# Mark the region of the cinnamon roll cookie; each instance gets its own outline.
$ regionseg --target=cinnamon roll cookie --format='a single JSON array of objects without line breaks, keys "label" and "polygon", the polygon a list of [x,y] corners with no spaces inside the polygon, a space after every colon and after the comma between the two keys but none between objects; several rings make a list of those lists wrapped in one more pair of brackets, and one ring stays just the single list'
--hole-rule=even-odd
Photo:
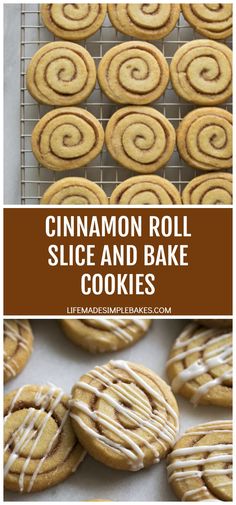
[{"label": "cinnamon roll cookie", "polygon": [[89,112],[81,108],[69,107],[55,109],[49,112],[42,117],[36,125],[32,134],[32,150],[39,163],[45,167],[57,171],[68,170],[82,167],[87,164],[97,156],[102,149],[104,140],[104,134],[103,129],[98,120]]},{"label": "cinnamon roll cookie", "polygon": [[33,385],[27,385],[6,395],[4,402],[4,479],[6,489],[14,491],[27,492],[40,491],[48,488],[64,480],[75,471],[85,456],[85,452],[80,445],[73,431],[69,415],[68,397],[64,394],[62,390],[52,385],[39,386]]},{"label": "cinnamon roll cookie", "polygon": [[228,169],[232,167],[232,114],[229,112],[220,108],[211,108],[207,107],[194,110],[187,114],[180,124],[177,130],[177,145],[180,155],[184,160],[188,164],[195,168],[206,170],[217,170]]},{"label": "cinnamon roll cookie", "polygon": [[5,319],[4,324],[4,382],[8,382],[9,380],[13,378],[20,373],[25,366],[32,352],[33,344],[33,336],[31,328],[29,321],[25,320],[11,319]]},{"label": "cinnamon roll cookie", "polygon": [[41,15],[43,23],[53,34],[62,39],[74,41],[78,41],[89,37],[95,33],[102,25],[106,15],[107,9],[106,4],[85,4],[81,3],[79,4],[41,4]]},{"label": "cinnamon roll cookie", "polygon": [[195,40],[187,43],[178,49],[171,61],[170,70],[171,78],[173,86],[177,94],[185,100],[200,105],[216,105],[225,102],[232,95],[232,52],[226,45],[210,40]]},{"label": "cinnamon roll cookie", "polygon": [[159,377],[155,373],[141,365],[120,360],[110,362],[103,366],[98,366],[83,376],[75,385],[72,390],[71,413],[73,427],[82,444],[94,458],[110,467],[117,469],[135,471],[159,462],[169,452],[175,441],[178,430],[178,409],[176,401],[168,385]]},{"label": "cinnamon roll cookie", "polygon": [[125,167],[140,173],[151,173],[164,166],[170,158],[174,150],[175,144],[175,130],[171,123],[159,112],[153,108],[149,107],[145,107],[129,106],[118,110],[114,113],[108,122],[105,133],[105,140],[107,148],[113,158],[119,163]]},{"label": "cinnamon roll cookie", "polygon": [[221,420],[205,423],[188,429],[175,445],[173,450],[168,457],[168,479],[177,497],[183,501],[232,501],[232,482],[233,444],[232,421]]},{"label": "cinnamon roll cookie", "polygon": [[196,323],[190,323],[183,331],[174,344],[170,353],[170,357],[167,363],[167,372],[173,391],[189,399],[194,404],[204,404],[228,407],[232,405],[232,332],[230,329],[206,328]]},{"label": "cinnamon roll cookie", "polygon": [[125,34],[145,40],[158,40],[168,35],[175,27],[179,17],[180,11],[180,5],[176,4],[157,4],[153,3],[149,4],[131,4],[108,4],[108,12],[110,20],[114,27],[119,31]]},{"label": "cinnamon roll cookie", "polygon": [[233,4],[216,4],[212,3],[206,4],[201,4],[185,3],[181,5],[182,11],[185,18],[192,27],[198,32],[206,37],[216,40],[220,39],[224,39],[228,37],[232,34],[233,12]]},{"label": "cinnamon roll cookie", "polygon": [[32,96],[38,101],[45,104],[53,105],[66,106],[75,105],[85,100],[91,94],[96,82],[96,69],[94,61],[86,49],[77,44],[66,42],[53,42],[45,45],[36,52],[31,60],[27,70],[27,87]]},{"label": "cinnamon roll cookie", "polygon": [[76,344],[91,352],[108,352],[123,349],[132,345],[143,337],[148,330],[151,324],[151,320],[143,319],[114,319],[116,320],[101,318],[103,319],[64,319],[61,321],[62,327],[67,337]]},{"label": "cinnamon roll cookie", "polygon": [[108,198],[103,190],[95,183],[84,178],[74,177],[69,177],[57,181],[48,188],[41,199],[41,204],[50,205],[103,205],[108,204]]},{"label": "cinnamon roll cookie", "polygon": [[170,182],[161,177],[153,175],[149,175],[145,176],[138,176],[129,178],[118,185],[113,192],[110,199],[110,204],[129,205],[162,205],[181,204],[181,198],[179,193],[175,186]]},{"label": "cinnamon roll cookie", "polygon": [[146,42],[134,41],[129,41],[115,46],[105,53],[98,67],[98,77],[99,83],[103,91],[112,101],[122,104],[135,104],[144,105],[158,99],[164,92],[168,84],[169,78],[169,68],[166,60],[161,51],[153,45]]},{"label": "cinnamon roll cookie", "polygon": [[190,181],[184,189],[182,194],[183,204],[206,205],[232,205],[232,175],[227,173],[211,173],[197,177]]}]

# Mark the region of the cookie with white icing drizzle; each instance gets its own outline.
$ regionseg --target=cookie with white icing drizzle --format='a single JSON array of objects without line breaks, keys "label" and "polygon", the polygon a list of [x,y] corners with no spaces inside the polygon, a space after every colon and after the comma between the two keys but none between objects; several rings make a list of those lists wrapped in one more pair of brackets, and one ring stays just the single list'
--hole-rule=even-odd
[{"label": "cookie with white icing drizzle", "polygon": [[178,441],[173,450],[168,457],[168,464],[167,468],[169,481],[178,498],[184,501],[232,501],[232,422],[225,420],[206,423],[188,429],[186,432]]},{"label": "cookie with white icing drizzle", "polygon": [[91,352],[103,352],[116,351],[123,349],[132,345],[144,336],[151,324],[151,320],[143,319],[110,319],[103,318],[99,319],[64,319],[61,321],[62,327],[67,337],[76,344]]},{"label": "cookie with white icing drizzle", "polygon": [[73,431],[71,424],[68,405],[69,397],[64,394],[62,390],[53,385],[40,386],[36,385],[27,385],[6,395],[4,402],[4,480],[6,489],[21,492],[27,492],[40,491],[48,488],[66,479],[71,473],[75,471],[85,456],[85,452],[79,443]]},{"label": "cookie with white icing drizzle", "polygon": [[4,382],[6,383],[11,379],[18,375],[25,366],[32,352],[33,344],[33,335],[30,324],[28,320],[11,319],[7,320],[7,318],[4,322]]},{"label": "cookie with white icing drizzle", "polygon": [[207,328],[195,323],[190,323],[176,340],[171,350],[169,359],[167,363],[167,372],[173,391],[187,398],[194,404],[214,405],[228,407],[232,406],[232,329]]},{"label": "cookie with white icing drizzle", "polygon": [[160,461],[170,450],[174,444],[178,430],[178,407],[174,396],[169,386],[155,373],[141,365],[119,360],[110,362],[103,366],[99,366],[82,376],[72,389],[71,414],[73,427],[79,439],[83,445],[94,458],[108,466],[115,469],[137,471]]}]

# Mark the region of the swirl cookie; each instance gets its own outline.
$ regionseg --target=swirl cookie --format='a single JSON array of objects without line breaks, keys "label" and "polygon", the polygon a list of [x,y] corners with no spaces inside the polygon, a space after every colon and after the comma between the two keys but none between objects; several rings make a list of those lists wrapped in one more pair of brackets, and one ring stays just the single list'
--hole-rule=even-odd
[{"label": "swirl cookie", "polygon": [[31,95],[38,101],[45,104],[53,105],[66,106],[75,105],[85,100],[91,94],[96,82],[96,69],[94,61],[86,49],[77,44],[66,42],[53,42],[45,45],[36,52],[31,60],[27,70],[27,87]]},{"label": "swirl cookie", "polygon": [[184,189],[182,194],[183,204],[206,205],[232,205],[232,175],[227,173],[211,173],[197,177],[190,181]]},{"label": "swirl cookie", "polygon": [[180,394],[188,399],[194,404],[216,405],[226,407],[232,406],[232,331],[229,329],[205,328],[195,323],[190,323],[183,331],[174,344],[170,353],[170,357],[167,363],[167,372],[173,391]]},{"label": "swirl cookie", "polygon": [[114,27],[119,31],[125,34],[145,40],[158,40],[168,35],[175,27],[180,14],[180,5],[176,4],[131,4],[108,4],[108,12],[110,20]]},{"label": "swirl cookie", "polygon": [[172,83],[176,93],[185,100],[200,105],[216,105],[224,102],[229,99],[232,93],[232,52],[226,45],[210,40],[195,40],[185,44],[179,48],[172,59],[170,67],[170,72]]},{"label": "swirl cookie", "polygon": [[164,93],[169,81],[169,68],[166,60],[161,51],[153,45],[146,42],[130,41],[115,46],[105,53],[98,67],[98,78],[100,86],[106,95],[113,101],[120,104],[133,104],[144,105],[158,99]]},{"label": "swirl cookie", "polygon": [[232,319],[196,319],[196,321],[197,321],[204,326],[211,328],[232,328]]},{"label": "swirl cookie", "polygon": [[68,170],[82,167],[86,165],[98,155],[102,149],[104,140],[104,135],[103,128],[95,117],[87,111],[81,108],[67,107],[52,110],[43,116],[36,125],[32,134],[32,150],[39,163],[45,167],[57,171]]},{"label": "swirl cookie", "polygon": [[4,322],[4,382],[7,382],[14,377],[19,374],[26,364],[32,352],[33,346],[33,336],[31,328],[29,322],[26,320],[7,320],[7,318]]},{"label": "swirl cookie", "polygon": [[116,351],[131,346],[142,337],[143,337],[148,330],[151,324],[151,320],[141,319],[114,319],[116,320],[101,318],[103,319],[64,319],[61,321],[62,327],[67,337],[76,344],[91,352],[105,352]]},{"label": "swirl cookie", "polygon": [[4,479],[6,489],[14,491],[27,492],[40,491],[48,488],[64,480],[75,471],[85,456],[85,452],[80,445],[72,429],[69,415],[68,398],[62,391],[53,385],[45,386],[26,385],[6,395],[4,402]]},{"label": "swirl cookie", "polygon": [[181,198],[179,192],[173,184],[161,177],[153,175],[148,175],[146,176],[138,176],[129,178],[118,185],[113,192],[110,199],[110,204],[129,205],[162,205],[181,204]]},{"label": "swirl cookie", "polygon": [[106,195],[102,189],[95,183],[84,178],[74,177],[69,177],[57,181],[48,188],[41,199],[40,203],[47,205],[103,205],[108,204],[108,199]]},{"label": "swirl cookie", "polygon": [[169,481],[178,498],[184,501],[232,501],[232,451],[233,445],[232,421],[221,420],[223,421],[215,421],[192,427],[179,439],[170,455],[168,457],[168,464],[167,468]]},{"label": "swirl cookie", "polygon": [[232,167],[232,114],[229,112],[220,108],[201,108],[194,110],[187,114],[181,122],[177,130],[177,147],[180,155],[184,161],[193,167],[205,170],[217,170],[228,169]]},{"label": "swirl cookie", "polygon": [[198,32],[204,36],[215,40],[224,39],[230,36],[232,33],[233,14],[232,10],[233,4],[216,4],[212,3],[206,4],[197,4],[189,3],[187,4],[182,4],[181,6],[183,15],[190,25]]},{"label": "swirl cookie", "polygon": [[107,365],[97,367],[83,376],[74,386],[72,392],[71,415],[73,427],[82,444],[94,458],[112,468],[123,470],[136,471],[158,462],[169,452],[175,441],[178,430],[178,408],[174,397],[168,385],[154,373],[141,365],[120,361],[110,361]]},{"label": "swirl cookie", "polygon": [[106,4],[41,4],[41,15],[43,23],[48,29],[50,31],[59,38],[67,40],[76,41],[88,38],[96,32],[102,25],[106,15],[107,9]]},{"label": "swirl cookie", "polygon": [[171,123],[159,112],[153,108],[149,107],[145,107],[129,106],[118,110],[114,113],[108,122],[105,132],[105,140],[107,148],[113,158],[119,163],[125,167],[137,172],[146,173],[151,173],[164,166],[170,158],[174,150],[175,144],[175,130]]}]

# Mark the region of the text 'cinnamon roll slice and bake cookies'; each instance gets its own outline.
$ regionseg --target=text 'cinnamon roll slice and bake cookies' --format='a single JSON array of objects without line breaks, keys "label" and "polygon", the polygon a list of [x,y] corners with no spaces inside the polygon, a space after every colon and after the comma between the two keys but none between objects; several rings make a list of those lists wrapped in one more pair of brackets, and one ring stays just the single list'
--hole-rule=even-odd
[{"label": "text 'cinnamon roll slice and bake cookies'", "polygon": [[103,366],[99,366],[84,375],[74,386],[72,391],[71,414],[73,427],[79,439],[83,445],[93,457],[108,466],[117,469],[135,471],[159,462],[170,450],[175,442],[179,424],[177,404],[169,386],[159,377],[155,373],[141,365],[119,360],[110,362]]},{"label": "text 'cinnamon roll slice and bake cookies'", "polygon": [[125,205],[164,205],[181,204],[181,197],[176,187],[170,182],[162,177],[154,175],[140,175],[142,176],[131,177],[119,184],[114,190],[110,198],[110,204]]},{"label": "text 'cinnamon roll slice and bake cookies'", "polygon": [[57,181],[48,188],[45,192],[41,199],[40,203],[47,205],[104,205],[108,204],[108,198],[103,190],[95,183],[85,178],[75,177],[67,177]]},{"label": "text 'cinnamon roll slice and bake cookies'", "polygon": [[106,15],[107,9],[106,4],[87,4],[83,3],[77,4],[41,4],[41,8],[40,11],[43,23],[53,34],[60,38],[67,40],[78,41],[89,37],[98,31],[98,30],[102,25]]},{"label": "text 'cinnamon roll slice and bake cookies'", "polygon": [[117,30],[125,34],[145,40],[158,40],[168,35],[175,27],[180,14],[180,4],[135,4],[129,3],[131,4],[108,4],[108,14],[111,22]]},{"label": "text 'cinnamon roll slice and bake cookies'", "polygon": [[74,433],[69,415],[69,397],[64,394],[62,390],[52,385],[39,386],[33,385],[26,385],[17,390],[7,394],[4,400],[4,480],[6,489],[14,491],[26,492],[41,491],[61,482],[75,471],[85,456],[85,451],[81,446]]},{"label": "text 'cinnamon roll slice and bake cookies'", "polygon": [[102,127],[98,120],[89,112],[81,108],[71,107],[53,109],[43,116],[36,125],[32,134],[32,149],[33,153],[39,162],[45,167],[56,171],[73,169],[83,167],[96,157],[102,149],[104,140],[104,132]]},{"label": "text 'cinnamon roll slice and bake cookies'", "polygon": [[220,420],[206,423],[190,428],[181,437],[176,444],[168,457],[168,479],[177,497],[183,501],[232,501],[233,443],[232,421]]},{"label": "text 'cinnamon roll slice and bake cookies'", "polygon": [[4,320],[4,331],[3,333],[4,341],[3,345],[4,349],[4,382],[7,382],[13,378],[18,375],[25,366],[32,352],[33,346],[33,339],[34,341],[32,330],[30,324],[28,320],[9,319]]},{"label": "text 'cinnamon roll slice and bake cookies'", "polygon": [[216,328],[207,328],[202,326],[197,323],[191,323],[185,328],[172,347],[167,365],[167,372],[173,391],[189,399],[193,404],[214,405],[225,407],[230,407],[232,404],[232,330],[229,328],[224,329]]},{"label": "text 'cinnamon roll slice and bake cookies'", "polygon": [[80,45],[69,42],[52,42],[45,45],[35,53],[30,62],[27,71],[27,87],[32,96],[38,101],[45,104],[63,106],[67,106],[76,105],[85,100],[91,93],[95,86],[96,80],[96,67],[93,59],[87,50]]},{"label": "text 'cinnamon roll slice and bake cookies'", "polygon": [[169,81],[169,67],[165,58],[161,51],[152,44],[140,41],[129,41],[115,46],[108,50],[102,58],[98,68],[98,78],[100,86],[104,92],[112,101],[122,104],[136,104],[143,105],[148,104],[157,99],[164,93]]},{"label": "text 'cinnamon roll slice and bake cookies'", "polygon": [[151,324],[151,320],[143,319],[116,319],[114,320],[102,318],[101,320],[97,319],[65,319],[61,321],[62,327],[66,335],[72,342],[91,352],[104,352],[117,351],[129,347],[142,338],[148,330]]}]

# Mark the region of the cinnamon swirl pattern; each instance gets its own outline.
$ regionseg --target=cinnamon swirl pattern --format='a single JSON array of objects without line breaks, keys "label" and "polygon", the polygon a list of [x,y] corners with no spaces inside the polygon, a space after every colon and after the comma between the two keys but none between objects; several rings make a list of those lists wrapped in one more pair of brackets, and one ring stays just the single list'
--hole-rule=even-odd
[{"label": "cinnamon swirl pattern", "polygon": [[123,349],[132,345],[143,337],[148,330],[151,324],[151,320],[139,319],[117,319],[115,320],[103,318],[101,320],[91,319],[65,319],[61,321],[62,327],[67,337],[76,344],[91,352],[107,352]]},{"label": "cinnamon swirl pattern", "polygon": [[112,101],[122,104],[134,104],[145,105],[159,98],[164,92],[168,84],[169,78],[169,68],[166,60],[161,51],[153,45],[146,42],[130,41],[115,46],[105,53],[98,67],[98,77],[99,83],[103,91]]},{"label": "cinnamon swirl pattern", "polygon": [[4,403],[4,478],[6,489],[23,492],[40,491],[56,484],[66,479],[71,473],[75,471],[84,457],[85,453],[76,438],[71,426],[68,404],[69,398],[64,395],[63,391],[53,385],[45,386],[26,385],[6,395]]},{"label": "cinnamon swirl pattern", "polygon": [[33,336],[31,328],[29,322],[26,320],[16,320],[5,320],[4,323],[4,382],[7,382],[11,379],[18,375],[25,366],[32,352],[33,346]]},{"label": "cinnamon swirl pattern", "polygon": [[106,15],[107,9],[106,4],[82,4],[41,4],[41,15],[44,25],[55,35],[60,38],[67,40],[77,41],[88,38],[97,31],[102,25]]},{"label": "cinnamon swirl pattern", "polygon": [[181,121],[177,131],[177,145],[180,155],[184,160],[188,164],[195,168],[206,170],[217,170],[228,169],[232,167],[232,114],[229,112],[220,108],[200,108],[192,111]]},{"label": "cinnamon swirl pattern", "polygon": [[48,188],[45,192],[41,200],[40,204],[53,205],[91,205],[108,204],[108,198],[103,190],[95,183],[84,178],[74,177],[69,177],[57,181]]},{"label": "cinnamon swirl pattern", "polygon": [[192,204],[197,205],[201,204],[206,205],[232,205],[232,174],[222,173],[212,174],[212,173],[197,177],[190,181],[184,189],[182,194],[183,204]]},{"label": "cinnamon swirl pattern", "polygon": [[76,433],[84,446],[94,458],[113,468],[127,470],[136,471],[158,462],[169,452],[175,441],[178,428],[178,409],[174,396],[166,383],[150,370],[140,365],[120,360],[110,362],[103,366],[99,366],[82,377],[75,385],[72,391],[71,412],[72,423]]},{"label": "cinnamon swirl pattern", "polygon": [[107,148],[113,158],[119,163],[125,167],[137,172],[146,173],[151,173],[164,166],[170,158],[174,150],[175,142],[175,131],[171,123],[159,112],[153,108],[149,107],[145,107],[129,106],[118,110],[114,113],[108,122],[105,133],[105,140]]},{"label": "cinnamon swirl pattern", "polygon": [[67,170],[82,167],[87,164],[99,154],[103,146],[104,138],[103,128],[95,117],[87,111],[81,108],[69,107],[53,110],[44,115],[35,126],[32,135],[32,150],[39,163],[45,167],[56,171]]},{"label": "cinnamon swirl pattern", "polygon": [[233,445],[232,421],[221,420],[202,424],[188,429],[184,435],[178,441],[168,458],[168,464],[167,468],[169,481],[178,498],[184,501],[232,501],[232,451]]},{"label": "cinnamon swirl pattern", "polygon": [[229,99],[232,93],[232,52],[226,45],[210,40],[195,40],[185,44],[179,48],[172,59],[170,67],[171,80],[176,93],[185,100],[200,105],[216,105],[224,102]]},{"label": "cinnamon swirl pattern", "polygon": [[36,52],[31,60],[27,70],[27,87],[32,96],[38,101],[45,104],[64,106],[76,105],[84,100],[91,94],[96,82],[96,69],[94,61],[86,49],[77,44],[66,42],[53,42],[45,45]]},{"label": "cinnamon swirl pattern", "polygon": [[228,407],[232,405],[232,332],[229,328],[224,330],[215,328],[208,329],[195,323],[191,323],[183,331],[174,344],[170,354],[170,358],[167,364],[167,372],[173,391],[189,399],[194,404],[207,404]]},{"label": "cinnamon swirl pattern", "polygon": [[112,24],[117,30],[125,34],[145,40],[158,40],[169,34],[175,27],[179,17],[180,11],[180,5],[176,4],[157,4],[153,3],[151,4],[108,4],[108,13]]},{"label": "cinnamon swirl pattern", "polygon": [[190,3],[188,4],[182,4],[181,6],[183,14],[188,23],[192,25],[196,30],[196,31],[205,36],[215,40],[224,39],[228,37],[232,34],[232,27],[233,19],[232,4],[196,4]]},{"label": "cinnamon swirl pattern", "polygon": [[170,182],[161,177],[153,175],[149,175],[145,176],[138,176],[129,178],[118,185],[113,192],[110,199],[110,204],[128,205],[162,205],[181,204],[181,198],[179,193],[175,186]]}]

